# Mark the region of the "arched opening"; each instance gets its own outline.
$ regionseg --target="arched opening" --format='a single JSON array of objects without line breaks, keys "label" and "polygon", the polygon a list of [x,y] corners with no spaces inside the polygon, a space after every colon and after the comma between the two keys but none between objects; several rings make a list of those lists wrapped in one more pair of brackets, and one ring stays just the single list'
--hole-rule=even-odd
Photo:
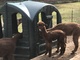
[{"label": "arched opening", "polygon": [[[45,13],[44,12],[40,12],[38,15],[38,16],[39,21],[38,19],[39,23],[41,21],[45,21]],[[44,43],[43,36],[42,38],[41,33],[42,32],[38,31],[39,35],[38,33],[39,37],[39,44],[40,44]]]},{"label": "arched opening", "polygon": [[39,20],[37,21],[42,21],[41,13],[41,11],[38,16],[38,18]]},{"label": "arched opening", "polygon": [[53,11],[52,14],[53,18],[52,19],[52,26],[55,26],[57,23],[57,15],[55,11]]},{"label": "arched opening", "polygon": [[38,16],[39,21],[44,21],[46,24],[46,16],[45,12],[40,12]]},{"label": "arched opening", "polygon": [[18,32],[22,33],[22,15],[19,13],[16,13],[12,14],[12,32],[13,34]]},{"label": "arched opening", "polygon": [[22,15],[20,13],[17,13],[16,17],[17,16],[18,28],[18,32],[22,33],[23,32],[22,23]]},{"label": "arched opening", "polygon": [[3,19],[3,15],[0,14],[0,38],[2,38],[4,33],[4,24]]}]

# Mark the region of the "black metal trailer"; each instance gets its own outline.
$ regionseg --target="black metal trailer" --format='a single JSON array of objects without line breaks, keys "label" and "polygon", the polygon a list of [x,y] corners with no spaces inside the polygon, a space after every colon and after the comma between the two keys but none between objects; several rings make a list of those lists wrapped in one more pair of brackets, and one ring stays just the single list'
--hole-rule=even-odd
[{"label": "black metal trailer", "polygon": [[[56,12],[57,16],[56,14],[57,18],[55,19],[57,19],[57,23],[61,23],[61,16],[58,10],[54,5],[45,3],[38,2],[32,1],[25,1],[21,2],[15,2],[17,3],[8,2],[1,7],[0,10],[0,31],[1,35],[0,36],[3,37],[11,37],[13,33],[19,32],[18,31],[18,25],[16,14],[19,13],[21,14],[22,18],[21,17],[22,21],[23,38],[18,41],[17,44],[16,50],[14,54],[14,55],[16,59],[17,60],[29,60],[34,57],[38,56],[40,54],[44,53],[45,49],[45,45],[44,41],[41,37],[38,30],[37,25],[38,20],[39,22],[39,13],[41,13],[41,20],[45,22],[45,23],[49,25],[48,26],[47,28],[53,27],[52,26],[52,12]],[[2,20],[1,16],[3,16],[4,30],[1,24],[1,18]]]}]

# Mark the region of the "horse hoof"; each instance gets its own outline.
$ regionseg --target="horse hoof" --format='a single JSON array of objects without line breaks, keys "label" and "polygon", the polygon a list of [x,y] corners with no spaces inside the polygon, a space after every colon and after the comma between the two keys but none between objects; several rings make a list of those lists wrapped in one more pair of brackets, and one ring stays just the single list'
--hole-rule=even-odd
[{"label": "horse hoof", "polygon": [[56,57],[61,57],[63,55],[61,54],[60,54]]},{"label": "horse hoof", "polygon": [[70,54],[73,55],[77,53],[73,52]]},{"label": "horse hoof", "polygon": [[57,53],[59,53],[58,49],[56,52]]},{"label": "horse hoof", "polygon": [[47,56],[50,57],[52,56]]},{"label": "horse hoof", "polygon": [[64,54],[62,53],[59,54],[60,56]]},{"label": "horse hoof", "polygon": [[51,57],[51,55],[48,55],[48,57]]}]

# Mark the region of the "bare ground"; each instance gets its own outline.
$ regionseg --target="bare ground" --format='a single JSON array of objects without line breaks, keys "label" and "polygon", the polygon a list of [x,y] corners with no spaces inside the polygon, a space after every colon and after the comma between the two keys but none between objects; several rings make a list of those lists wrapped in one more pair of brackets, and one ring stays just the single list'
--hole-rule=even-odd
[{"label": "bare ground", "polygon": [[[79,47],[75,55],[70,55],[71,51],[74,49],[74,45],[72,41],[72,36],[68,36],[67,41],[67,45],[66,50],[64,54],[65,55],[63,55],[60,57],[58,57],[58,54],[54,54],[55,50],[56,52],[56,47],[54,50],[53,48],[53,53],[52,57],[48,58],[50,57],[44,55],[43,53],[42,55],[35,57],[37,58],[30,59],[33,60],[80,60],[80,45],[79,43]],[[80,40],[79,38],[79,42],[80,44]]]}]

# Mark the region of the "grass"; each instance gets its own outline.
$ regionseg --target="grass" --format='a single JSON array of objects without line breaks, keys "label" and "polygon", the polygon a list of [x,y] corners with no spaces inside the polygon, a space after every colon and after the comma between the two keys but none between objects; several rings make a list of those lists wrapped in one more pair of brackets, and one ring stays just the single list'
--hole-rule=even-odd
[{"label": "grass", "polygon": [[71,3],[61,4],[55,4],[59,9],[63,9],[64,8],[65,9],[70,9],[71,8],[76,9],[74,8],[79,9],[80,5],[80,2],[73,2],[75,3]]},{"label": "grass", "polygon": [[[76,3],[72,3],[60,4],[55,4],[55,5],[58,9],[59,10],[62,17],[62,22],[75,22],[80,23],[80,2],[74,2]],[[56,16],[54,16],[54,19],[56,19]],[[54,23],[55,25],[55,20],[53,21]]]}]

